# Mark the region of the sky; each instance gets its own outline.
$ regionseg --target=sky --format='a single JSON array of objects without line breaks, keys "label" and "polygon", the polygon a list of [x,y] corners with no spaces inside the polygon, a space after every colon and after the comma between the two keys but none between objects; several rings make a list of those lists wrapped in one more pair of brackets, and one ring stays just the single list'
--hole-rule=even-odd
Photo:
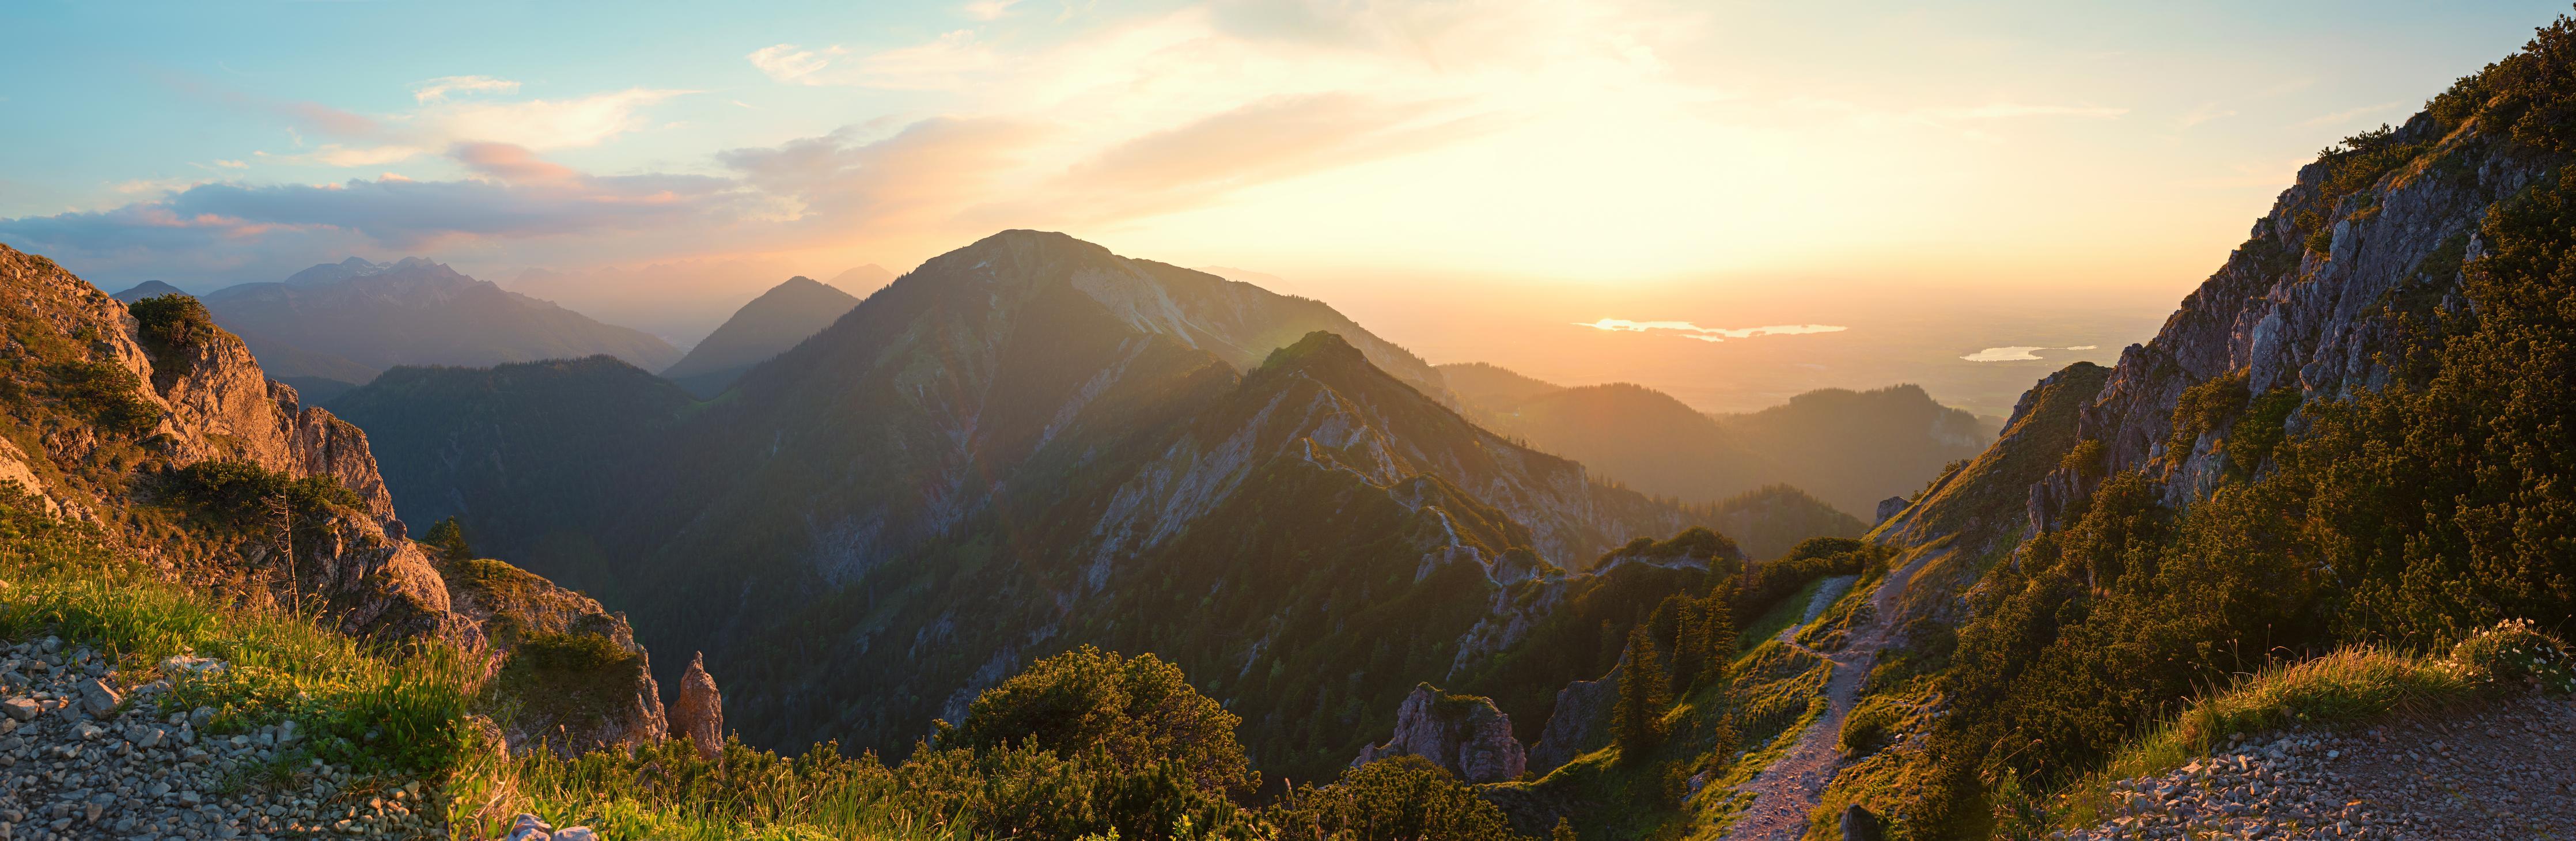
[{"label": "sky", "polygon": [[[192,290],[277,278],[315,262],[421,254],[503,283],[533,270],[598,279],[593,296],[646,267],[732,266],[740,300],[791,272],[826,277],[868,262],[897,271],[1003,228],[1059,229],[1131,256],[1265,272],[1438,361],[1506,357],[1560,379],[1679,377],[1650,363],[1574,366],[1527,339],[1599,333],[1659,359],[1746,345],[1872,341],[1871,318],[1956,323],[1952,341],[1888,350],[1955,361],[1989,347],[2033,347],[2048,365],[2136,342],[2235,246],[2301,164],[2339,137],[2403,119],[2452,80],[2508,53],[2566,6],[2546,3],[1775,3],[1505,0],[1393,3],[1292,0],[696,4],[403,2],[80,3],[30,0],[0,6],[0,243],[49,256],[105,287],[159,278]],[[2055,302],[2028,323],[2091,328],[2009,332],[1977,314],[2034,300]],[[1603,330],[1600,319],[1722,330],[1817,325],[1844,331]]]}]

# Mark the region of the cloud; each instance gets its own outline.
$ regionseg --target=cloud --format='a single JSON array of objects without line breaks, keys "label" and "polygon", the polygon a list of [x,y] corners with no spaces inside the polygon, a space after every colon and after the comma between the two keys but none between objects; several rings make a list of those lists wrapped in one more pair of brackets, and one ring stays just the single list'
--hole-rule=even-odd
[{"label": "cloud", "polygon": [[491,77],[470,75],[441,77],[416,84],[414,88],[415,102],[426,103],[444,100],[449,93],[493,93],[514,94],[520,89],[520,82]]},{"label": "cloud", "polygon": [[2012,346],[1986,348],[1959,358],[1971,362],[2027,361],[2042,359],[2034,352],[2063,350],[2072,351],[2083,351],[2099,349],[2097,345],[2060,347]]},{"label": "cloud", "polygon": [[1392,157],[1441,145],[1494,128],[1498,121],[1483,115],[1457,113],[1457,102],[1382,102],[1352,93],[1274,96],[1170,128],[1129,138],[1071,166],[1053,186],[1060,205],[1092,207],[1095,215],[1146,213],[1197,203],[1237,189],[1370,160]]},{"label": "cloud", "polygon": [[1588,327],[1609,332],[1630,332],[1671,331],[1680,333],[1685,338],[1714,343],[1727,339],[1774,335],[1797,335],[1842,332],[1848,327],[1816,324],[1777,325],[1743,328],[1714,328],[1702,327],[1687,321],[1651,321],[1641,322],[1622,319],[1604,318],[1592,323],[1575,323],[1575,326]]},{"label": "cloud", "polygon": [[1022,0],[973,0],[963,5],[962,10],[968,17],[981,21],[992,21],[1007,15],[1012,7],[1018,4]]},{"label": "cloud", "polygon": [[428,109],[410,120],[438,138],[454,141],[509,143],[539,150],[594,146],[620,134],[643,130],[652,124],[640,113],[645,107],[698,91],[640,88],[563,100],[538,99],[516,102],[448,103]]},{"label": "cloud", "polygon": [[967,84],[972,76],[1001,67],[1002,58],[970,30],[954,30],[919,44],[876,52],[853,59],[844,59],[854,51],[837,44],[817,51],[790,44],[780,44],[754,51],[746,57],[765,74],[778,81],[813,86],[835,85],[904,90],[952,89]]},{"label": "cloud", "polygon": [[918,225],[948,219],[968,203],[991,194],[1000,178],[1047,135],[1042,125],[1004,119],[941,117],[918,121],[887,137],[866,141],[861,127],[848,127],[823,136],[796,140],[778,146],[735,149],[717,154],[718,162],[737,173],[747,185],[792,204],[787,219],[838,225]]},{"label": "cloud", "polygon": [[366,248],[408,251],[480,241],[714,228],[739,218],[749,200],[733,179],[688,175],[590,176],[541,160],[524,148],[495,144],[466,144],[449,153],[478,178],[421,182],[393,175],[324,185],[211,183],[193,185],[109,210],[0,220],[0,241],[102,271],[106,277],[203,275],[230,267],[263,270],[312,262],[313,255]]}]

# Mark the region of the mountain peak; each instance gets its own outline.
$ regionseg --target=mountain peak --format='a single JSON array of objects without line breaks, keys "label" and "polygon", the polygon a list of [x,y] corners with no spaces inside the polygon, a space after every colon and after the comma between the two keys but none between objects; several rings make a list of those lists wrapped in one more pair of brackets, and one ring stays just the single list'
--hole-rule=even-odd
[{"label": "mountain peak", "polygon": [[1260,366],[1261,371],[1286,370],[1290,368],[1338,367],[1354,365],[1369,366],[1369,361],[1361,351],[1338,334],[1323,329],[1310,332],[1293,344],[1279,348],[1270,353]]}]

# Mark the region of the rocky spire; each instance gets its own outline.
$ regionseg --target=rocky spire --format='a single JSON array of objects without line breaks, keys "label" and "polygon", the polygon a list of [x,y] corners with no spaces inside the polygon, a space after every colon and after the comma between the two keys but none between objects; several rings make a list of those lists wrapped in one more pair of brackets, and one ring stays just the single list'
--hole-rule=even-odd
[{"label": "rocky spire", "polygon": [[724,736],[722,697],[714,682],[703,667],[703,652],[698,652],[679,683],[676,700],[671,706],[668,721],[668,732],[674,737],[686,737],[694,743],[702,757],[713,759],[721,753]]}]

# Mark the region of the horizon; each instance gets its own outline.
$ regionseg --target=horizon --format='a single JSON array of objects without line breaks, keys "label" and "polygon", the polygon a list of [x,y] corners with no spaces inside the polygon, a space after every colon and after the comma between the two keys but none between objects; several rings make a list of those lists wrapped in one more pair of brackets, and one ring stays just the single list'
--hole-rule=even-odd
[{"label": "horizon", "polygon": [[[215,11],[66,6],[0,11],[0,21],[43,37],[5,60],[28,84],[1,90],[0,241],[50,257],[107,288],[160,279],[192,293],[282,277],[314,263],[414,255],[684,347],[775,283],[879,264],[891,275],[999,229],[1056,229],[1128,256],[1258,276],[1275,291],[1318,299],[1434,362],[1486,361],[1566,385],[1638,381],[1710,411],[1749,411],[1812,388],[1921,383],[1949,404],[1997,415],[2039,374],[2079,359],[2109,364],[2217,266],[2316,148],[2410,114],[2454,79],[2513,49],[2560,7],[2534,2],[2429,11],[2408,6],[2118,9],[2078,16],[2026,2],[1865,13],[1648,2],[1441,4],[1160,3],[1110,8],[982,1],[858,10],[811,5],[711,22],[659,10],[620,10],[621,43],[561,43],[544,35],[592,17],[587,8],[342,4]],[[1727,334],[1772,325],[1842,326],[1839,332]],[[1606,321],[1690,324],[1692,329],[1584,329]]]}]

